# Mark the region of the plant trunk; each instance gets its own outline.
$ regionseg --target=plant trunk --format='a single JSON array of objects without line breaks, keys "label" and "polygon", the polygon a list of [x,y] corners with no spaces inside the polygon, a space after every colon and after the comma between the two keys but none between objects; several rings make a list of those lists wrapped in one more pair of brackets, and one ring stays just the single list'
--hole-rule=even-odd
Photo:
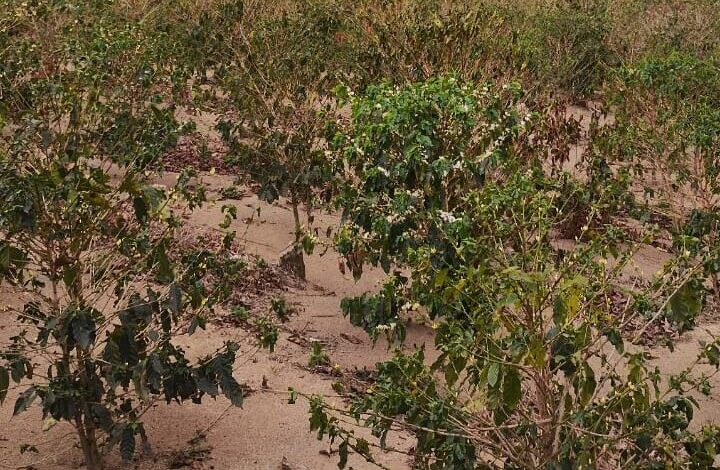
[{"label": "plant trunk", "polygon": [[[720,302],[720,277],[718,272],[712,272],[711,276],[714,292],[716,300]],[[720,227],[716,225],[713,230],[710,243],[709,242],[710,247],[715,247],[720,246]]]},{"label": "plant trunk", "polygon": [[549,462],[554,454],[555,440],[555,436],[553,431],[554,427],[553,423],[550,421],[553,416],[549,409],[549,400],[547,384],[549,383],[548,378],[548,373],[546,369],[542,369],[537,371],[535,378],[535,404],[538,410],[539,416],[541,423],[539,427],[541,430],[540,441],[542,449],[541,453],[544,462]]},{"label": "plant trunk", "polygon": [[296,198],[293,194],[291,197],[291,203],[294,219],[294,228],[295,244],[298,245],[300,241],[301,237],[301,230],[302,226],[300,221],[299,208],[298,209],[299,204],[296,199]]},{"label": "plant trunk", "polygon": [[312,225],[314,221],[314,216],[311,214],[313,213],[312,196],[308,196],[307,200],[305,201],[306,217],[307,225],[307,229],[310,233],[312,230]]},{"label": "plant trunk", "polygon": [[306,272],[302,247],[300,243],[301,239],[301,233],[302,225],[301,225],[297,199],[294,194],[291,194],[291,201],[295,225],[295,236],[293,245],[280,255],[280,266],[287,271],[293,274],[300,279],[306,280]]},{"label": "plant trunk", "polygon": [[95,431],[94,424],[89,422],[86,415],[85,421],[84,423],[81,411],[77,411],[75,414],[75,424],[79,437],[81,446],[85,459],[85,465],[88,470],[103,470],[103,463],[101,454],[97,442],[97,438]]}]

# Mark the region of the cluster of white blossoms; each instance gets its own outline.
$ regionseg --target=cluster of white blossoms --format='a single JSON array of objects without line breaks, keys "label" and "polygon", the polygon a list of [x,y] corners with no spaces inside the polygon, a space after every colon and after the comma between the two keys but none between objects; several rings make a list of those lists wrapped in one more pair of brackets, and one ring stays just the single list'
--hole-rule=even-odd
[{"label": "cluster of white blossoms", "polygon": [[394,224],[394,223],[402,221],[405,217],[401,214],[397,213],[391,213],[385,217],[386,221],[390,224]]},{"label": "cluster of white blossoms", "polygon": [[440,210],[438,214],[440,218],[440,219],[449,224],[454,222],[459,219],[451,212],[441,211]]}]

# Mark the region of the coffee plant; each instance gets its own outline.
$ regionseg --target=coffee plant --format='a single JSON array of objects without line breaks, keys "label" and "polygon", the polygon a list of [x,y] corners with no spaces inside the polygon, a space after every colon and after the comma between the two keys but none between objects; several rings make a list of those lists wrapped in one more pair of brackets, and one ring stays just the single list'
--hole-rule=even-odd
[{"label": "coffee plant", "polygon": [[[345,181],[335,202],[342,208],[343,223],[336,237],[337,248],[355,277],[360,277],[365,263],[381,266],[386,273],[390,273],[394,265],[403,265],[414,250],[427,243],[427,237],[442,237],[427,220],[426,213],[432,211],[449,221],[455,218],[454,211],[471,188],[481,187],[493,168],[493,162],[508,157],[510,139],[522,129],[524,119],[510,106],[517,98],[517,88],[509,87],[500,93],[487,87],[478,87],[448,76],[402,87],[386,85],[370,87],[363,97],[347,94],[352,110],[352,133],[338,135],[333,144],[338,148],[337,171],[345,171]],[[380,296],[364,296],[343,301],[343,309],[355,324],[368,326],[382,315],[387,320],[397,316],[404,301],[391,293],[404,281],[402,275],[392,274]]]},{"label": "coffee plant", "polygon": [[[325,199],[331,177],[324,149],[326,130],[326,115],[333,107],[333,102],[326,96],[332,80],[344,68],[343,55],[336,33],[340,30],[341,21],[320,4],[304,12],[292,14],[285,12],[279,17],[260,19],[261,24],[249,25],[253,34],[242,28],[238,33],[238,46],[230,60],[244,65],[229,73],[223,83],[240,115],[240,119],[220,121],[218,128],[231,149],[230,159],[243,173],[243,181],[257,184],[257,196],[265,202],[274,202],[282,196],[287,198],[292,210],[295,228],[293,249],[301,262],[303,250],[311,253],[314,245],[311,229],[314,217],[313,209]],[[305,208],[306,222],[301,221],[300,206]],[[298,270],[304,277],[304,263]]]},{"label": "coffee plant", "polygon": [[[332,407],[321,398],[293,390],[289,399],[309,398],[312,429],[336,442],[341,468],[352,451],[381,466],[373,449],[391,450],[386,440],[398,427],[414,435],[413,466],[433,469],[712,468],[720,441],[717,427],[691,424],[701,396],[710,394],[720,360],[720,344],[712,339],[701,345],[693,364],[672,376],[661,372],[650,345],[672,345],[720,300],[719,100],[720,15],[716,0],[662,1],[573,0],[508,2],[329,0],[271,2],[240,0],[153,2],[138,0],[0,0],[0,280],[14,300],[1,305],[7,321],[0,343],[0,404],[13,399],[15,415],[39,403],[46,429],[61,420],[75,427],[88,469],[102,468],[105,454],[116,444],[126,461],[148,445],[143,415],[156,401],[195,402],[222,394],[239,406],[243,393],[231,370],[239,347],[231,341],[207,357],[189,357],[178,344],[210,321],[212,310],[230,300],[229,316],[272,352],[293,309],[281,296],[269,301],[270,315],[258,317],[234,295],[248,260],[232,254],[237,205],[223,204],[222,241],[199,248],[187,240],[183,219],[206,202],[194,170],[181,168],[175,184],[158,185],[157,171],[185,133],[199,137],[198,166],[211,166],[213,136],[178,118],[201,111],[212,117],[239,179],[267,203],[287,199],[293,213],[294,237],[284,260],[304,277],[303,252],[311,253],[318,241],[313,214],[333,200],[342,220],[334,235],[342,270],[360,279],[368,265],[380,267],[387,276],[377,291],[342,300],[341,309],[351,322],[400,349],[380,365],[365,393],[354,392],[349,409]],[[635,254],[650,244],[670,252],[654,275],[634,276]],[[408,321],[418,321],[434,329],[435,345],[410,352],[402,348]],[[308,365],[321,370],[331,363],[319,342],[313,342]],[[374,439],[360,437],[346,418],[369,428]],[[569,114],[585,105],[593,110],[587,123]],[[231,187],[220,194],[227,199],[241,198],[244,188]],[[22,444],[21,453],[38,451],[32,444]]]},{"label": "coffee plant", "polygon": [[700,60],[691,56],[674,54],[667,57],[649,59],[619,72],[614,88],[612,105],[615,111],[615,124],[599,131],[598,144],[610,163],[645,183],[636,189],[644,195],[644,202],[656,219],[666,221],[666,226],[674,235],[677,252],[691,251],[692,255],[704,260],[704,276],[711,278],[716,295],[720,297],[720,261],[717,257],[720,197],[720,119],[717,82],[720,75],[720,66],[715,60]]},{"label": "coffee plant", "polygon": [[121,22],[94,3],[35,2],[11,9],[12,17],[3,16],[1,88],[3,96],[2,119],[4,138],[0,150],[0,280],[24,299],[22,305],[3,305],[5,315],[15,315],[10,338],[0,343],[0,402],[6,401],[9,390],[21,389],[14,404],[14,414],[22,413],[38,401],[47,427],[64,420],[74,426],[88,469],[103,468],[103,455],[116,444],[126,461],[149,442],[141,418],[156,400],[200,403],[204,396],[216,397],[221,393],[239,406],[244,395],[231,370],[239,345],[229,342],[208,357],[188,358],[176,339],[205,325],[205,314],[228,293],[222,282],[210,285],[205,279],[210,269],[221,262],[226,276],[233,272],[232,260],[207,250],[180,252],[172,251],[182,216],[202,204],[205,192],[193,185],[190,171],[180,175],[174,188],[152,185],[150,167],[184,129],[175,119],[171,99],[175,77],[160,35],[148,37],[138,25]]},{"label": "coffee plant", "polygon": [[[114,180],[105,168],[91,160],[65,152],[62,136],[52,133],[55,145],[37,159],[10,149],[0,160],[0,193],[6,202],[0,217],[3,280],[26,294],[29,299],[22,307],[10,309],[17,315],[16,333],[0,348],[0,371],[6,395],[8,373],[14,382],[25,386],[14,406],[14,414],[25,411],[38,398],[45,418],[73,423],[77,431],[88,468],[102,468],[101,447],[119,443],[123,458],[130,459],[134,453],[136,435],[147,441],[140,417],[155,400],[200,402],[204,395],[217,396],[220,390],[237,405],[242,403],[242,391],[231,373],[237,345],[229,342],[221,351],[192,363],[173,339],[203,324],[202,313],[218,299],[202,285],[202,268],[184,257],[176,263],[168,252],[178,220],[169,202],[183,191],[182,185],[167,193],[143,181],[136,171],[126,168],[119,180]],[[38,146],[43,138],[42,130],[29,134],[24,128],[22,146],[28,145],[28,137]]]},{"label": "coffee plant", "polygon": [[[376,336],[379,331],[396,332],[411,313],[426,316],[434,331],[438,359],[428,362],[423,349],[408,354],[398,351],[393,359],[378,364],[378,379],[365,394],[356,396],[348,412],[329,410],[319,397],[312,400],[311,428],[340,442],[341,468],[350,449],[374,461],[369,442],[344,426],[336,414],[347,414],[369,428],[384,449],[389,432],[399,425],[415,435],[415,467],[435,469],[518,468],[701,468],[713,462],[718,444],[716,427],[689,428],[698,394],[710,394],[709,376],[694,366],[703,362],[718,371],[717,340],[699,347],[696,363],[677,374],[664,378],[641,345],[644,333],[660,318],[667,318],[681,331],[690,327],[704,304],[703,261],[686,255],[669,261],[653,281],[628,283],[626,277],[639,244],[623,229],[605,221],[601,232],[588,231],[596,212],[591,210],[583,232],[571,246],[558,246],[552,239],[576,206],[567,200],[569,174],[547,175],[541,161],[514,152],[514,140],[532,128],[512,104],[521,94],[515,88],[509,100],[491,87],[482,89],[446,77],[400,87],[371,87],[365,95],[352,98],[352,122],[337,139],[338,157],[349,170],[339,203],[343,209],[343,225],[337,239],[338,248],[357,276],[366,262],[394,272],[379,293],[342,301],[352,321]],[[643,244],[657,236],[658,229],[649,224],[643,231]]]}]

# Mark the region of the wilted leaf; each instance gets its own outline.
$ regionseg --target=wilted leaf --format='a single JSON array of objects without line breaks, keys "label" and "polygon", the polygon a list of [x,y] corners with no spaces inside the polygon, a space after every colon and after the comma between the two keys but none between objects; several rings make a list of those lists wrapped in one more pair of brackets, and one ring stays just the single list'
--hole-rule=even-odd
[{"label": "wilted leaf", "polygon": [[55,426],[58,422],[56,419],[51,416],[49,416],[43,421],[42,430],[45,432]]},{"label": "wilted leaf", "polygon": [[180,288],[177,283],[172,283],[169,290],[168,306],[173,314],[178,315],[181,309],[182,303],[182,293]]}]

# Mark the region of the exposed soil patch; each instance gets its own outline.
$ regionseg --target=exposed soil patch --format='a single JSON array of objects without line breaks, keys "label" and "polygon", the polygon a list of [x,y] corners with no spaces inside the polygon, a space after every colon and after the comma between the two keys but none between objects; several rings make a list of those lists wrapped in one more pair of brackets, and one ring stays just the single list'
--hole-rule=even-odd
[{"label": "exposed soil patch", "polygon": [[208,172],[213,171],[223,175],[231,175],[237,172],[232,165],[226,161],[227,148],[221,141],[208,138],[196,133],[180,137],[175,147],[166,152],[160,159],[160,165],[165,171],[178,172],[191,167],[199,171]]},{"label": "exposed soil patch", "polygon": [[[273,295],[286,291],[290,288],[305,288],[303,281],[298,279],[290,272],[278,265],[269,263],[259,256],[246,253],[239,241],[233,240],[227,247],[223,247],[225,233],[209,227],[185,228],[179,235],[176,244],[172,251],[173,256],[178,256],[200,250],[215,253],[221,253],[222,261],[230,261],[234,265],[239,266],[239,272],[232,276],[229,295],[225,303],[228,307],[241,306],[249,311],[257,311],[265,309]],[[221,267],[218,271],[211,271],[205,276],[205,280],[212,290],[221,282],[220,276],[227,276],[229,273]],[[226,322],[233,322],[233,319],[224,315],[217,314],[213,319],[221,323]]]}]

